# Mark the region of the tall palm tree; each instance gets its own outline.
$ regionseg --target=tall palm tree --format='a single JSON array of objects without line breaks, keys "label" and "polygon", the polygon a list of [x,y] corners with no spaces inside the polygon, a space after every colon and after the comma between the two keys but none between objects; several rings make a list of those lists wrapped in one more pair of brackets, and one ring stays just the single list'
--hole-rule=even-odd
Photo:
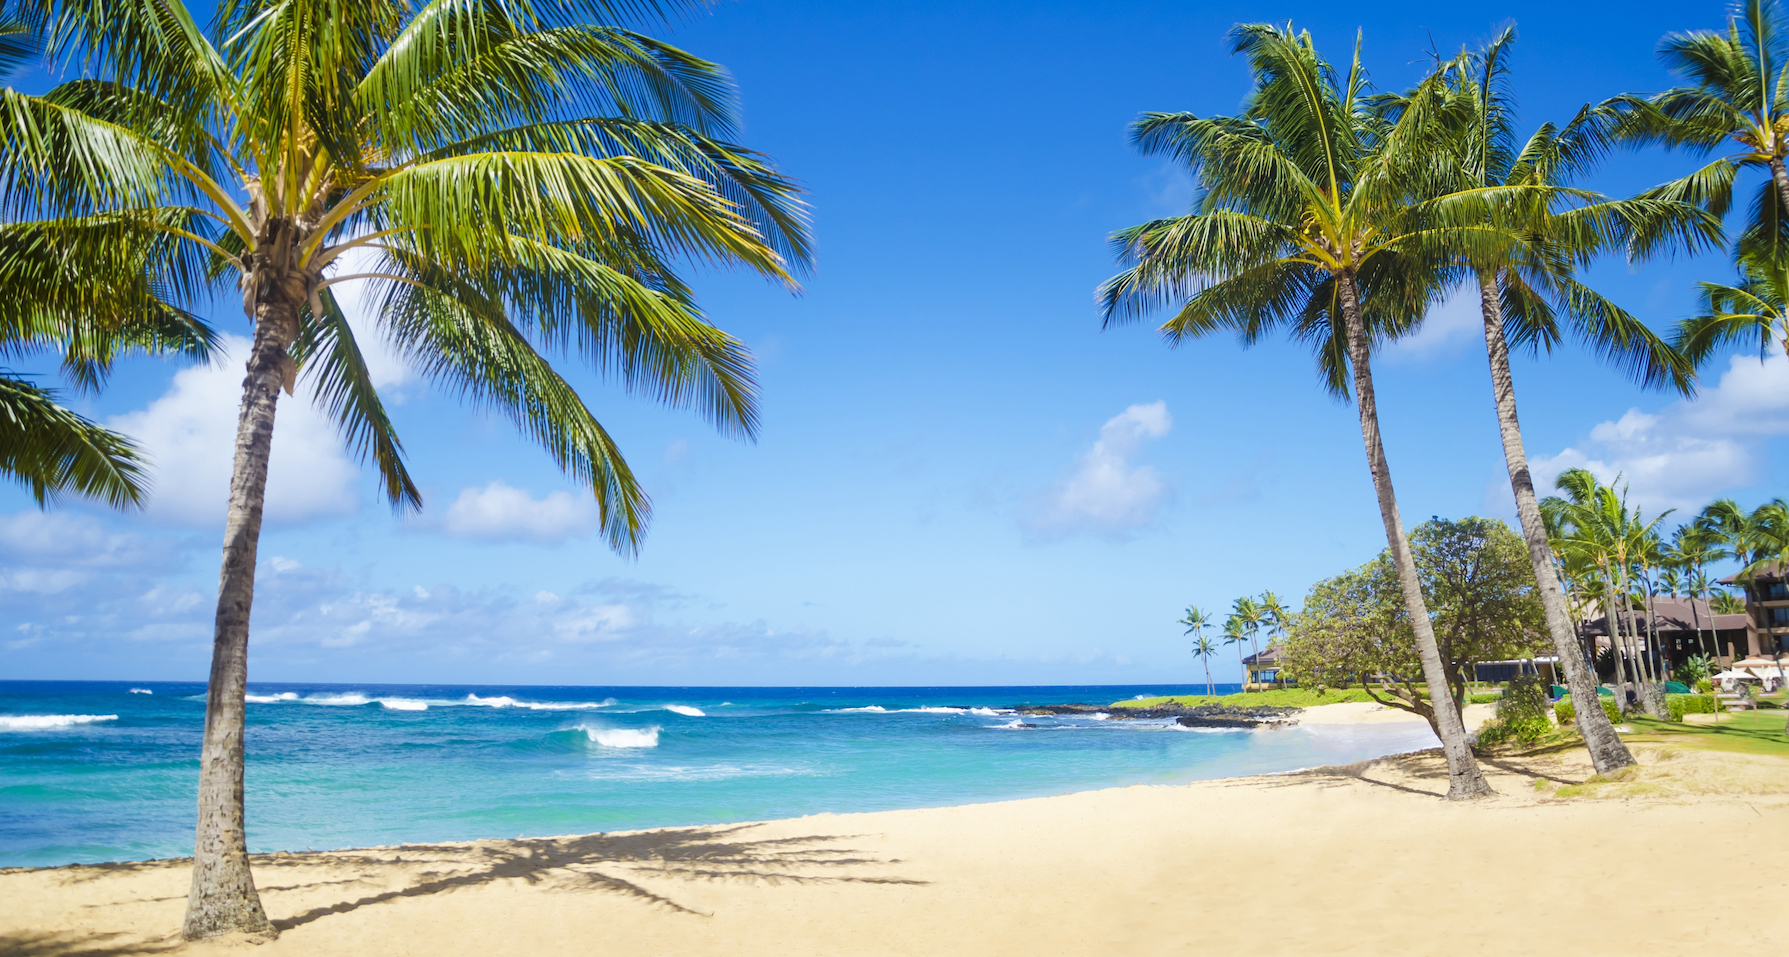
[{"label": "tall palm tree", "polygon": [[1204,633],[1211,620],[1211,615],[1195,606],[1189,605],[1186,610],[1186,615],[1178,622],[1186,626],[1185,634],[1194,637],[1193,654],[1201,659],[1207,678],[1207,696],[1215,696],[1215,689],[1211,678],[1209,660],[1216,651],[1216,647]]},{"label": "tall palm tree", "polygon": [[[1445,100],[1445,90],[1431,83],[1392,118],[1376,108],[1358,52],[1349,70],[1341,76],[1318,54],[1308,34],[1259,24],[1238,26],[1231,33],[1234,49],[1248,57],[1255,83],[1242,115],[1202,118],[1189,113],[1146,114],[1133,126],[1133,141],[1146,153],[1169,153],[1188,165],[1200,189],[1193,213],[1120,230],[1114,240],[1129,267],[1105,283],[1100,292],[1106,324],[1133,319],[1166,303],[1179,306],[1161,330],[1175,344],[1228,328],[1249,344],[1279,328],[1314,347],[1323,380],[1332,394],[1356,399],[1364,450],[1428,687],[1448,686],[1382,445],[1370,359],[1375,344],[1407,331],[1440,296],[1460,258],[1507,241],[1505,232],[1484,224],[1495,191],[1452,191],[1446,166],[1434,153],[1436,104]],[[1450,695],[1435,694],[1437,721],[1450,770],[1449,798],[1467,798],[1490,794]]]},{"label": "tall palm tree", "polygon": [[[1501,204],[1497,211],[1512,228],[1530,233],[1530,242],[1506,244],[1501,255],[1483,256],[1473,264],[1491,375],[1492,392],[1511,486],[1550,633],[1569,688],[1584,701],[1597,685],[1590,667],[1576,652],[1576,631],[1553,565],[1553,556],[1523,444],[1509,359],[1511,342],[1534,349],[1551,348],[1562,339],[1562,325],[1595,350],[1622,365],[1645,385],[1671,385],[1688,392],[1691,380],[1689,364],[1640,321],[1573,277],[1573,269],[1613,246],[1637,257],[1673,244],[1692,245],[1719,238],[1719,220],[1685,202],[1655,199],[1613,200],[1567,187],[1603,154],[1619,113],[1607,106],[1585,107],[1563,128],[1546,123],[1519,144],[1514,103],[1509,91],[1509,54],[1516,35],[1511,26],[1480,51],[1463,55],[1437,68],[1465,110],[1457,145],[1462,186],[1548,186],[1548,191]],[[1598,773],[1609,773],[1635,762],[1601,709],[1578,709],[1577,723]]]},{"label": "tall palm tree", "polygon": [[1667,557],[1675,566],[1683,571],[1685,593],[1689,598],[1698,637],[1698,649],[1703,655],[1718,654],[1709,650],[1709,643],[1704,637],[1698,602],[1707,600],[1710,590],[1709,579],[1705,569],[1706,565],[1726,557],[1725,552],[1719,548],[1718,537],[1707,529],[1699,528],[1692,522],[1679,527],[1674,533]]},{"label": "tall palm tree", "polygon": [[1647,195],[1695,202],[1721,216],[1731,207],[1734,181],[1741,168],[1762,168],[1768,175],[1752,208],[1742,248],[1774,248],[1781,245],[1785,210],[1789,210],[1789,90],[1789,57],[1785,56],[1784,14],[1777,0],[1740,0],[1728,21],[1727,30],[1674,33],[1663,38],[1658,53],[1667,66],[1692,84],[1665,91],[1646,101],[1633,97],[1620,98],[1627,114],[1617,133],[1637,143],[1661,143],[1706,153],[1727,144],[1737,148],[1686,176],[1649,191]]},{"label": "tall palm tree", "polygon": [[333,286],[356,279],[372,283],[380,333],[435,383],[509,417],[594,497],[609,545],[632,553],[646,525],[650,504],[610,436],[546,356],[567,353],[664,404],[696,407],[725,432],[751,436],[758,425],[750,353],[703,317],[675,267],[684,260],[741,265],[792,287],[791,269],[809,258],[804,208],[794,186],[759,156],[727,141],[737,124],[732,87],[720,67],[610,21],[639,13],[651,19],[675,4],[610,0],[366,0],[336,4],[220,0],[209,28],[199,27],[180,0],[18,0],[28,20],[43,24],[49,63],[79,63],[84,72],[42,96],[4,93],[0,188],[12,209],[40,210],[96,288],[134,279],[104,270],[122,248],[163,246],[157,268],[181,278],[174,301],[192,303],[234,288],[253,324],[228,503],[201,767],[193,876],[183,934],[190,939],[236,931],[272,934],[249,871],[242,809],[245,667],[257,547],[277,397],[305,380],[354,448],[373,462],[394,508],[416,507],[422,499]]}]

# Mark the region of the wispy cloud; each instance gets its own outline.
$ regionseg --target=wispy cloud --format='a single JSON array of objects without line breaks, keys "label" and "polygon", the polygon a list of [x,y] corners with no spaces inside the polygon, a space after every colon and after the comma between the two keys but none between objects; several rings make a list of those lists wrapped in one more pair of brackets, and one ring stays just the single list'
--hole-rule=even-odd
[{"label": "wispy cloud", "polygon": [[1412,364],[1453,358],[1467,349],[1483,342],[1483,323],[1478,290],[1468,286],[1460,286],[1430,311],[1415,332],[1391,344],[1385,351],[1386,359],[1392,364]]},{"label": "wispy cloud", "polygon": [[1098,441],[1082,456],[1071,476],[1042,495],[1033,507],[1027,525],[1029,532],[1041,538],[1057,538],[1078,533],[1120,536],[1152,524],[1156,519],[1169,494],[1169,486],[1157,470],[1134,462],[1147,442],[1166,436],[1173,426],[1165,401],[1147,404],[1132,405],[1103,424]]},{"label": "wispy cloud", "polygon": [[1691,401],[1678,401],[1653,414],[1631,409],[1617,420],[1602,422],[1590,430],[1586,440],[1550,456],[1536,456],[1533,463],[1537,490],[1550,490],[1558,474],[1570,467],[1585,467],[1605,482],[1621,475],[1638,503],[1655,513],[1666,508],[1697,509],[1729,490],[1755,485],[1760,479],[1762,447],[1769,438],[1789,433],[1789,356],[1773,354],[1765,358],[1734,356],[1716,384]]}]

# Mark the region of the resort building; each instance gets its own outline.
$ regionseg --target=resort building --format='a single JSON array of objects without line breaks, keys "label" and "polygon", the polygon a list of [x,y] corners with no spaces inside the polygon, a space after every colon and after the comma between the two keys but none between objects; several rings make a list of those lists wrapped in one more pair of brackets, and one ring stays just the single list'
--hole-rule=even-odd
[{"label": "resort building", "polygon": [[[1271,643],[1268,648],[1256,654],[1249,655],[1243,659],[1245,673],[1243,691],[1258,691],[1282,686],[1279,673],[1282,659],[1280,649]],[[1288,686],[1296,683],[1288,679],[1283,685]]]},{"label": "resort building", "polygon": [[[1642,653],[1652,653],[1651,638],[1656,633],[1659,646],[1654,659],[1676,667],[1692,655],[1711,654],[1725,659],[1760,653],[1760,647],[1748,633],[1747,616],[1743,614],[1714,614],[1705,600],[1676,596],[1655,596],[1648,603],[1647,610],[1636,609],[1620,613],[1620,626],[1628,641],[1637,635]],[[1581,622],[1580,634],[1595,641],[1599,652],[1611,646],[1608,615]],[[1789,600],[1781,603],[1789,609]],[[1789,634],[1788,625],[1782,631]]]},{"label": "resort building", "polygon": [[1744,593],[1745,609],[1744,615],[1724,616],[1742,620],[1744,653],[1751,656],[1774,656],[1789,646],[1789,581],[1780,565],[1772,565],[1748,579],[1735,575],[1720,579],[1721,584],[1739,587]]}]

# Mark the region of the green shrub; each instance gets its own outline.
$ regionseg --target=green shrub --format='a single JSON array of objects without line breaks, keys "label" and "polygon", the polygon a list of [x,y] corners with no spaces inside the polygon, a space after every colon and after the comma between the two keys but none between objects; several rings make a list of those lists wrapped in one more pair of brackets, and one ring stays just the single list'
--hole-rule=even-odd
[{"label": "green shrub", "polygon": [[1701,694],[1671,694],[1666,697],[1669,710],[1669,720],[1673,722],[1682,722],[1685,714],[1702,713],[1716,713],[1718,709],[1718,700],[1713,695]]},{"label": "green shrub", "polygon": [[[1554,707],[1555,714],[1561,727],[1571,727],[1575,721],[1575,709],[1569,697],[1560,700]],[[1624,720],[1618,707],[1612,697],[1605,697],[1599,696],[1599,701],[1612,724],[1620,724]]]},{"label": "green shrub", "polygon": [[1705,678],[1697,681],[1695,684],[1696,694],[1712,695],[1714,689],[1714,685],[1712,680]]},{"label": "green shrub", "polygon": [[1545,717],[1548,705],[1547,689],[1542,680],[1534,676],[1523,676],[1511,680],[1497,702],[1496,720],[1488,724],[1479,731],[1478,740],[1481,745],[1488,746],[1512,740],[1523,743],[1534,742],[1546,734],[1552,727]]}]

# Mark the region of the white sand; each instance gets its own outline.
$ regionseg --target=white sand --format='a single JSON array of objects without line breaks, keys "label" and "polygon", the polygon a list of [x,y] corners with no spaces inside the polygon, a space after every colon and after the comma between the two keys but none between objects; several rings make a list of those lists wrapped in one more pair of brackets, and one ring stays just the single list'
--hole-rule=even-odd
[{"label": "white sand", "polygon": [[[1298,715],[1299,724],[1325,724],[1340,725],[1402,723],[1425,725],[1427,720],[1409,712],[1369,702],[1351,702],[1305,708]],[[1475,730],[1494,716],[1495,705],[1491,704],[1467,705],[1462,716],[1468,729]]]},{"label": "white sand", "polygon": [[1684,752],[1652,755],[1638,782],[1607,787],[1633,796],[1550,798],[1533,784],[1581,781],[1587,772],[1578,756],[1486,763],[1502,797],[1464,806],[1438,799],[1445,778],[1434,754],[1301,774],[1089,792],[1062,797],[928,810],[813,817],[750,825],[256,858],[258,882],[283,936],[266,946],[230,939],[183,946],[171,934],[180,922],[189,870],[179,862],[0,872],[0,954],[54,955],[133,953],[526,957],[625,955],[961,955],[977,957],[1118,954],[1385,955],[1775,953],[1789,941],[1770,904],[1782,892],[1780,849],[1789,845],[1789,760]]}]

